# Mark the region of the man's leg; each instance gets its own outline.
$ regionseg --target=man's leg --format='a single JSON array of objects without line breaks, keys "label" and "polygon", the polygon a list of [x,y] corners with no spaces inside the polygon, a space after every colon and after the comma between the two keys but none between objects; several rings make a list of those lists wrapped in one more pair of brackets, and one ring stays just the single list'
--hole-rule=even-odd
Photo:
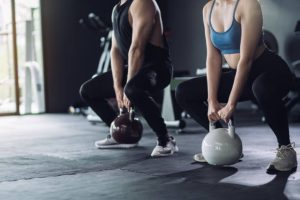
[{"label": "man's leg", "polygon": [[[80,91],[81,96],[88,104],[99,117],[105,122],[107,126],[110,126],[111,122],[117,117],[118,113],[112,108],[107,99],[115,97],[115,93],[113,87],[113,80],[111,71],[97,76],[86,82],[81,86]],[[109,133],[106,138],[95,142],[95,146],[98,148],[129,148],[137,146],[137,144],[119,144],[112,138]],[[127,69],[124,70],[124,75],[123,79],[125,85],[126,79]]]},{"label": "man's leg", "polygon": [[110,71],[103,74],[97,76],[87,81],[83,84],[82,85],[80,89],[80,94],[82,98],[93,110],[106,124],[108,126],[110,126],[111,122],[116,118],[117,114],[115,111],[108,102],[107,99],[115,97],[115,93],[113,87],[113,80],[111,71]]},{"label": "man's leg", "polygon": [[[126,95],[134,106],[138,108],[142,115],[153,130],[156,134],[158,139],[158,145],[162,152],[154,155],[152,152],[152,156],[159,156],[170,155],[179,150],[175,143],[173,139],[169,137],[166,126],[163,119],[161,115],[161,111],[158,105],[150,95],[150,93],[161,90],[167,86],[170,82],[171,76],[171,68],[167,66],[152,65],[143,67],[126,85],[124,90]],[[170,142],[174,142],[172,145],[174,145],[173,147],[165,152],[163,148],[169,146]]]}]

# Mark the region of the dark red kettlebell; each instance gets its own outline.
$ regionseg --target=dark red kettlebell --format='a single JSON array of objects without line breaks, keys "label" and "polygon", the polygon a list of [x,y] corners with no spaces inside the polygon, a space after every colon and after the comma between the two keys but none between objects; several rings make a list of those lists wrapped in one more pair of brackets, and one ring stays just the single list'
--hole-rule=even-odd
[{"label": "dark red kettlebell", "polygon": [[119,116],[111,123],[110,132],[111,136],[115,139],[115,141],[121,144],[134,144],[138,142],[141,138],[142,136],[143,128],[142,124],[137,117],[136,119],[134,110],[131,107],[129,112],[122,110],[121,108]]}]

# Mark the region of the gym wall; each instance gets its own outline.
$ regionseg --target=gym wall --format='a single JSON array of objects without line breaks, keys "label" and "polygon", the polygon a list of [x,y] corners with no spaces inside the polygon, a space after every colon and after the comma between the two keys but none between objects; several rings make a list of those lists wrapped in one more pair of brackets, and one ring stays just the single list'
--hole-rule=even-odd
[{"label": "gym wall", "polygon": [[[288,52],[290,42],[296,42],[292,41],[295,36],[295,28],[298,20],[300,22],[300,16],[299,12],[300,8],[300,0],[260,0],[263,13],[264,21],[264,28],[272,32],[275,36],[278,42],[279,50],[279,54],[288,62],[292,62],[290,54],[295,52]],[[298,44],[298,55],[298,59],[300,59],[300,44]]]},{"label": "gym wall", "polygon": [[78,91],[81,84],[92,76],[96,71],[100,55],[99,41],[100,37],[96,32],[81,26],[78,22],[80,18],[86,17],[91,11],[98,15],[109,24],[111,20],[111,13],[113,6],[118,0],[108,0],[104,1],[100,0],[41,0],[42,20],[43,38],[45,66],[45,80],[46,102],[46,112],[53,113],[67,112],[68,107],[75,102],[79,102],[80,98]]},{"label": "gym wall", "polygon": [[206,49],[205,43],[203,22],[202,15],[202,9],[207,1],[191,0],[168,0],[167,7],[167,12],[166,21],[167,26],[171,29],[172,34],[170,40],[171,54],[175,70],[188,70],[192,76],[195,74],[197,69],[205,67]]}]

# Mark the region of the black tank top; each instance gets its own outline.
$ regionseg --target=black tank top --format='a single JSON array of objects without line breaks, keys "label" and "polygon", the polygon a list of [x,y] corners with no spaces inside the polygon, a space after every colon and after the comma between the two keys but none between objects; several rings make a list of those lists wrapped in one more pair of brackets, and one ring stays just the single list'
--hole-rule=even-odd
[{"label": "black tank top", "polygon": [[[114,35],[116,40],[117,46],[122,56],[125,61],[128,61],[128,54],[132,41],[132,28],[129,22],[129,16],[128,14],[130,6],[134,0],[127,0],[126,2],[121,5],[119,4],[116,5],[113,10],[112,16]],[[150,62],[152,63],[157,61],[159,62],[168,60],[169,62],[169,49],[165,38],[163,35],[165,44],[165,48],[160,48],[162,47],[155,46],[148,42],[145,49],[144,62],[144,63],[148,63]]]}]

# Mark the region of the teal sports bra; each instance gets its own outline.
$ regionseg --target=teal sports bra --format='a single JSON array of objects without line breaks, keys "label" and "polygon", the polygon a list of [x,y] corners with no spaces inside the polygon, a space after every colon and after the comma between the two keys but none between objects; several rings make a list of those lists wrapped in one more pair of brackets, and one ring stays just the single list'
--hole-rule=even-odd
[{"label": "teal sports bra", "polygon": [[228,30],[224,32],[218,32],[213,29],[211,21],[211,17],[214,5],[215,5],[215,0],[214,0],[210,13],[209,17],[210,31],[210,37],[213,44],[216,48],[220,50],[222,54],[231,54],[240,53],[241,35],[241,24],[235,20],[235,14],[239,0],[237,0],[237,2],[234,9],[232,23]]}]

